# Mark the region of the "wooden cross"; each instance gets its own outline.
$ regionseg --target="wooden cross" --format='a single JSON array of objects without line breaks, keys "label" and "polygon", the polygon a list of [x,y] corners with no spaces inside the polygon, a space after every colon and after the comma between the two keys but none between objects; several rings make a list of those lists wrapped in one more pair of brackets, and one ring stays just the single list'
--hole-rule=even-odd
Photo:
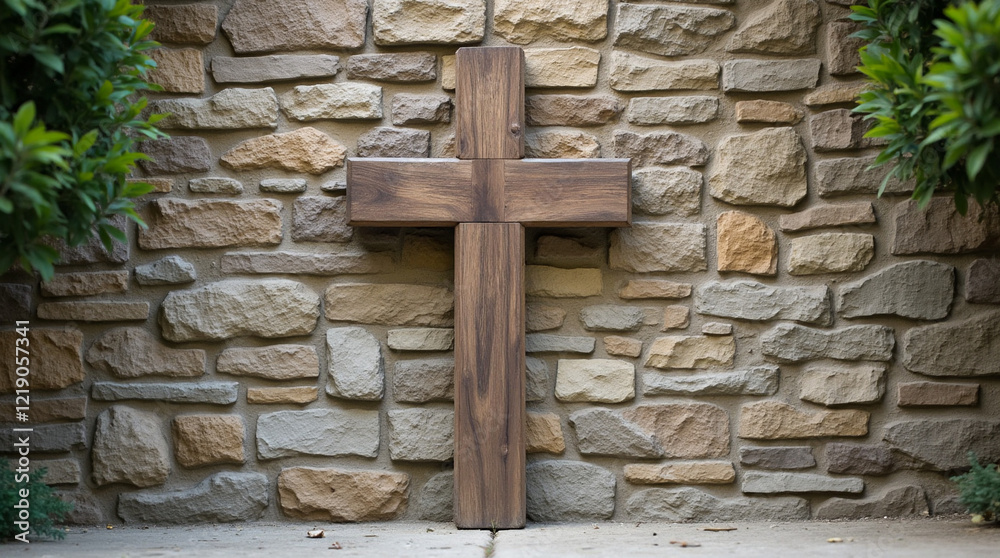
[{"label": "wooden cross", "polygon": [[458,528],[522,528],[525,524],[525,375],[524,227],[628,226],[631,218],[630,159],[523,159],[524,101],[524,57],[520,47],[459,48],[456,58],[456,142],[458,159],[349,158],[347,164],[348,222],[354,226],[455,226],[455,394],[454,515]]}]

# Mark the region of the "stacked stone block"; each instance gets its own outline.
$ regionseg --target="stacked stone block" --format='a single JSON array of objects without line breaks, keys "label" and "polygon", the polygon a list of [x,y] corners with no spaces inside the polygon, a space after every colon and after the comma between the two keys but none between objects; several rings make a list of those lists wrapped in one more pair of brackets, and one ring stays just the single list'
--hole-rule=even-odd
[{"label": "stacked stone block", "polygon": [[[526,268],[528,515],[534,521],[795,519],[910,515],[958,510],[948,476],[972,449],[983,459],[1000,460],[1000,289],[1000,215],[974,207],[961,217],[944,195],[923,208],[907,199],[913,185],[884,179],[885,169],[870,169],[879,142],[863,137],[868,124],[849,110],[863,88],[846,0],[712,0],[700,2],[597,0],[352,0],[221,1],[147,5],[161,47],[151,79],[164,87],[149,105],[172,138],[142,144],[149,157],[136,177],[156,187],[139,205],[148,229],[126,225],[130,242],[106,251],[97,241],[63,250],[56,278],[43,284],[15,271],[0,282],[4,320],[31,319],[33,447],[52,484],[77,505],[72,521],[148,523],[244,521],[258,518],[330,521],[451,518],[453,425],[453,234],[442,229],[354,229],[346,225],[345,157],[454,157],[454,51],[461,45],[520,45],[526,59],[526,153],[531,157],[631,157],[634,226],[615,230],[529,229]],[[0,361],[3,408],[12,408],[11,363]],[[0,331],[7,347],[15,332]]]}]

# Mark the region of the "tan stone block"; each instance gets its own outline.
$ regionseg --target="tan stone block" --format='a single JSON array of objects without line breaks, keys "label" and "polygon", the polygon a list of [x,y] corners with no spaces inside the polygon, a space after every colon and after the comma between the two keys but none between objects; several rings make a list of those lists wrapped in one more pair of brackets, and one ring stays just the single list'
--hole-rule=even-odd
[{"label": "tan stone block", "polygon": [[451,271],[454,267],[454,244],[443,239],[435,237],[412,234],[408,234],[404,237],[401,261],[402,266],[408,268],[426,269],[436,271]]},{"label": "tan stone block", "polygon": [[44,479],[45,484],[50,486],[59,485],[72,485],[79,484],[82,479],[82,474],[80,464],[76,459],[66,458],[68,459],[40,460],[33,460],[31,464],[33,469],[46,469],[46,473]]},{"label": "tan stone block", "polygon": [[175,49],[158,48],[146,52],[156,62],[157,68],[150,72],[147,79],[150,82],[161,86],[165,92],[201,94],[205,92],[205,75],[203,58],[200,50],[191,48]]},{"label": "tan stone block", "polygon": [[234,246],[258,246],[279,244],[282,237],[281,203],[274,200],[265,199],[245,200],[188,200],[163,198],[149,203],[151,217],[146,220],[150,228],[139,231],[139,246],[145,250],[172,248],[208,248]]},{"label": "tan stone block", "polygon": [[241,464],[245,461],[244,450],[244,437],[245,427],[243,417],[235,415],[185,415],[174,418],[172,427],[175,452],[178,463],[185,467],[197,467],[225,463]]},{"label": "tan stone block", "polygon": [[719,271],[738,271],[752,274],[769,275],[776,275],[778,248],[776,236],[772,229],[761,219],[751,214],[739,211],[727,211],[717,217],[717,267]]},{"label": "tan stone block", "polygon": [[37,309],[38,317],[47,320],[65,320],[91,322],[145,320],[149,318],[150,306],[148,302],[117,302],[103,301],[101,302],[49,302],[39,304]]},{"label": "tan stone block", "polygon": [[577,131],[534,131],[525,135],[525,156],[531,158],[599,158],[602,149],[596,137],[591,134]]},{"label": "tan stone block", "polygon": [[[64,330],[31,328],[27,337],[30,350],[29,386],[16,387],[17,367],[14,358],[0,359],[0,393],[13,393],[15,389],[27,388],[42,390],[61,389],[83,381],[86,376],[82,366],[81,349],[84,334],[77,330]],[[13,348],[21,337],[16,330],[0,331],[0,346]]]},{"label": "tan stone block", "polygon": [[665,457],[686,459],[727,457],[730,450],[729,414],[721,407],[706,403],[682,403],[677,404],[645,405],[623,411],[622,416],[627,420],[635,423],[648,434],[653,435],[663,448]]},{"label": "tan stone block", "polygon": [[354,471],[301,467],[283,469],[278,478],[279,503],[284,514],[292,518],[321,521],[350,522],[394,519],[405,510],[408,499],[409,475],[397,472],[369,471]]},{"label": "tan stone block", "polygon": [[816,107],[825,105],[854,103],[858,98],[862,92],[868,88],[868,82],[861,82],[839,83],[840,82],[824,85],[819,87],[804,96],[803,102],[810,107]]},{"label": "tan stone block", "polygon": [[392,329],[388,331],[387,344],[390,349],[401,351],[448,351],[452,349],[455,337],[454,330],[449,328],[407,328],[405,329]]},{"label": "tan stone block", "polygon": [[798,231],[826,227],[849,225],[872,224],[877,222],[871,201],[845,204],[833,204],[818,206],[793,214],[784,214],[779,216],[779,226],[782,231]]},{"label": "tan stone block", "polygon": [[626,481],[635,484],[732,484],[736,478],[734,466],[728,462],[689,462],[687,463],[648,464],[627,464],[624,468],[624,476]]},{"label": "tan stone block", "polygon": [[635,395],[635,368],[632,363],[609,359],[559,359],[557,367],[555,397],[561,401],[618,403],[634,399]]},{"label": "tan stone block", "polygon": [[703,90],[717,90],[719,83],[720,65],[713,60],[692,60],[666,61],[624,52],[614,51],[611,56],[610,85],[616,91]]},{"label": "tan stone block", "polygon": [[733,135],[723,139],[718,144],[714,170],[708,181],[712,197],[736,205],[768,205],[791,208],[807,196],[806,152],[799,136],[794,129],[788,127],[766,128],[754,133]]},{"label": "tan stone block", "polygon": [[688,283],[680,283],[663,280],[629,280],[619,291],[619,297],[626,300],[635,299],[676,299],[690,297],[692,290],[692,285]]},{"label": "tan stone block", "polygon": [[796,124],[803,118],[803,112],[788,103],[775,101],[761,100],[752,100],[750,101],[740,101],[736,103],[736,118],[739,123]]},{"label": "tan stone block", "polygon": [[598,50],[578,46],[557,48],[532,48],[524,49],[525,59],[525,83],[527,87],[593,87],[597,84],[598,67],[601,56]]},{"label": "tan stone block", "polygon": [[791,275],[803,275],[863,271],[874,257],[874,236],[869,234],[849,233],[824,233],[791,239],[788,270]]},{"label": "tan stone block", "polygon": [[903,407],[932,406],[973,406],[978,405],[980,384],[951,384],[935,382],[910,382],[898,385],[898,406]]},{"label": "tan stone block", "polygon": [[138,327],[113,329],[107,332],[94,342],[86,356],[88,363],[100,370],[110,372],[118,378],[132,378],[150,375],[159,375],[175,377],[194,377],[203,375],[205,371],[205,351],[200,349],[174,349],[161,344],[147,331]]},{"label": "tan stone block", "polygon": [[580,0],[568,1],[532,0],[497,0],[494,6],[494,32],[515,44],[527,44],[540,39],[552,39],[560,41],[573,41],[577,40],[591,42],[604,39],[607,35],[608,0]]},{"label": "tan stone block", "polygon": [[664,308],[662,330],[665,331],[671,329],[683,329],[688,327],[690,323],[690,310],[688,306],[674,305]]},{"label": "tan stone block", "polygon": [[560,419],[557,414],[549,413],[539,413],[527,412],[525,426],[526,434],[526,453],[545,453],[562,454],[566,448],[562,432]]},{"label": "tan stone block", "polygon": [[545,234],[538,237],[535,243],[535,263],[565,267],[574,267],[597,266],[603,265],[606,260],[606,252],[603,237],[597,243],[590,241],[594,239],[585,239]]},{"label": "tan stone block", "polygon": [[616,98],[609,96],[547,95],[531,95],[526,97],[526,123],[530,126],[593,126],[606,124],[618,118],[622,110],[622,105]]},{"label": "tan stone block", "polygon": [[43,296],[52,297],[75,296],[87,296],[99,294],[127,292],[130,273],[126,270],[116,270],[118,271],[96,272],[66,273],[55,274],[52,279],[41,284],[41,291]]},{"label": "tan stone block", "polygon": [[441,327],[453,325],[454,294],[446,288],[423,285],[393,284],[333,284],[325,292],[325,313],[328,320],[383,325],[411,325]]},{"label": "tan stone block", "polygon": [[220,161],[222,166],[238,171],[270,168],[295,172],[304,172],[318,175],[343,164],[346,154],[346,148],[328,135],[312,127],[304,127],[291,132],[269,135],[250,139],[241,143],[223,155]]},{"label": "tan stone block", "polygon": [[217,372],[234,375],[256,377],[272,380],[287,380],[301,378],[317,378],[319,374],[319,359],[315,347],[300,345],[273,345],[259,348],[227,348],[219,355],[216,365]]},{"label": "tan stone block", "polygon": [[526,332],[542,331],[556,329],[562,326],[567,312],[561,308],[533,303],[526,304]]},{"label": "tan stone block", "polygon": [[735,342],[733,336],[668,336],[657,338],[651,345],[646,365],[658,368],[711,368],[717,366],[732,366],[735,354]]},{"label": "tan stone block", "polygon": [[746,439],[785,439],[827,437],[834,436],[865,436],[868,432],[869,413],[861,410],[824,410],[813,412],[798,409],[785,403],[776,401],[764,401],[742,405],[738,437]]},{"label": "tan stone block", "polygon": [[455,55],[445,55],[441,57],[441,87],[446,90],[455,90]]},{"label": "tan stone block", "polygon": [[218,9],[215,5],[193,4],[184,5],[147,5],[143,13],[143,17],[155,23],[155,28],[149,36],[151,40],[168,43],[180,43],[206,45],[212,43],[216,35]]},{"label": "tan stone block", "polygon": [[303,405],[318,400],[318,388],[314,386],[300,386],[298,387],[254,388],[248,388],[246,397],[249,404],[288,404]]},{"label": "tan stone block", "polygon": [[463,44],[476,43],[482,40],[485,33],[486,19],[486,0],[376,0],[372,7],[372,26],[375,44],[380,45],[433,44]]},{"label": "tan stone block", "polygon": [[154,188],[151,194],[164,193],[171,193],[175,180],[172,178],[142,178],[140,179],[127,179],[128,184],[141,183],[150,184]]},{"label": "tan stone block", "polygon": [[[32,424],[67,420],[78,421],[86,418],[87,397],[82,396],[78,397],[68,397],[53,399],[41,399],[31,396],[29,417]],[[15,413],[15,405],[11,404],[4,406],[0,413],[0,420],[12,423],[16,422]]]},{"label": "tan stone block", "polygon": [[254,0],[239,0],[234,3],[226,16],[222,26],[236,53],[241,54],[261,52],[339,49],[355,49],[364,46],[368,6],[367,0],[326,0],[319,2],[308,0],[283,0],[279,2],[258,2]]},{"label": "tan stone block", "polygon": [[587,268],[565,269],[546,266],[530,265],[525,267],[525,291],[528,296],[563,298],[599,296],[602,292],[602,274],[600,269]]},{"label": "tan stone block", "polygon": [[641,355],[642,343],[640,340],[617,336],[608,336],[604,338],[605,352],[610,356],[614,356],[637,357]]}]

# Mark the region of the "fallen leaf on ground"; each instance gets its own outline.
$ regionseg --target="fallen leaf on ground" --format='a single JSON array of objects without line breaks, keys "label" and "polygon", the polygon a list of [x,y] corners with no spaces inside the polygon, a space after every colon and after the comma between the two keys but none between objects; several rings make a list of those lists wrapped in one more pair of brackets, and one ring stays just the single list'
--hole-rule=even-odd
[{"label": "fallen leaf on ground", "polygon": [[702,530],[709,532],[723,532],[734,531],[738,529],[734,527],[709,527]]},{"label": "fallen leaf on ground", "polygon": [[694,547],[699,547],[702,545],[695,543],[691,543],[684,541],[670,541],[670,544],[675,545],[677,545],[683,548]]},{"label": "fallen leaf on ground", "polygon": [[314,530],[307,531],[307,538],[325,538],[325,531],[322,529],[316,529]]}]

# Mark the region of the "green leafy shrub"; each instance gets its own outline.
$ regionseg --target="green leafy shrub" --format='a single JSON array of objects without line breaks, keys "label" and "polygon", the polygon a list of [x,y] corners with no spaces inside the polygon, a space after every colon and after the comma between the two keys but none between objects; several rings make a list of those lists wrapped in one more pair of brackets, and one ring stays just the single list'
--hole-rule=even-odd
[{"label": "green leafy shrub", "polygon": [[143,6],[133,6],[129,0],[3,0],[0,4],[0,274],[19,262],[26,270],[38,270],[44,279],[51,278],[58,253],[49,244],[52,238],[64,239],[69,245],[78,245],[91,238],[95,230],[109,249],[113,238],[125,242],[125,234],[111,225],[108,217],[122,213],[141,223],[131,200],[152,190],[148,184],[129,184],[125,177],[143,155],[133,151],[138,138],[164,136],[153,125],[160,117],[141,118],[147,100],[133,93],[150,87],[142,78],[156,63],[142,52],[158,45],[145,39],[154,25],[140,18]]},{"label": "green leafy shrub", "polygon": [[46,472],[44,468],[32,471],[28,476],[26,484],[15,470],[11,469],[7,460],[3,458],[0,462],[0,540],[12,539],[21,532],[15,524],[19,508],[15,508],[21,499],[20,490],[27,489],[30,515],[29,521],[31,530],[36,536],[63,539],[65,535],[63,531],[54,527],[54,522],[62,521],[65,515],[73,508],[72,504],[60,500],[42,480]]},{"label": "green leafy shrub", "polygon": [[955,476],[951,480],[957,483],[959,488],[961,501],[973,515],[973,522],[991,521],[1000,518],[1000,465],[980,465],[976,456],[970,452],[969,459],[971,466],[971,470],[963,475]]},{"label": "green leafy shrub", "polygon": [[889,142],[876,159],[875,165],[892,164],[887,179],[916,180],[913,197],[925,207],[937,188],[953,189],[957,209],[965,214],[969,196],[982,205],[998,204],[997,188],[1000,183],[1000,147],[997,143],[1000,125],[1000,0],[965,1],[933,0],[869,0],[869,5],[853,6],[851,18],[865,25],[856,35],[869,43],[861,49],[861,71],[870,78],[871,89],[861,95],[859,106],[854,110],[877,122],[866,136],[884,138]]}]

